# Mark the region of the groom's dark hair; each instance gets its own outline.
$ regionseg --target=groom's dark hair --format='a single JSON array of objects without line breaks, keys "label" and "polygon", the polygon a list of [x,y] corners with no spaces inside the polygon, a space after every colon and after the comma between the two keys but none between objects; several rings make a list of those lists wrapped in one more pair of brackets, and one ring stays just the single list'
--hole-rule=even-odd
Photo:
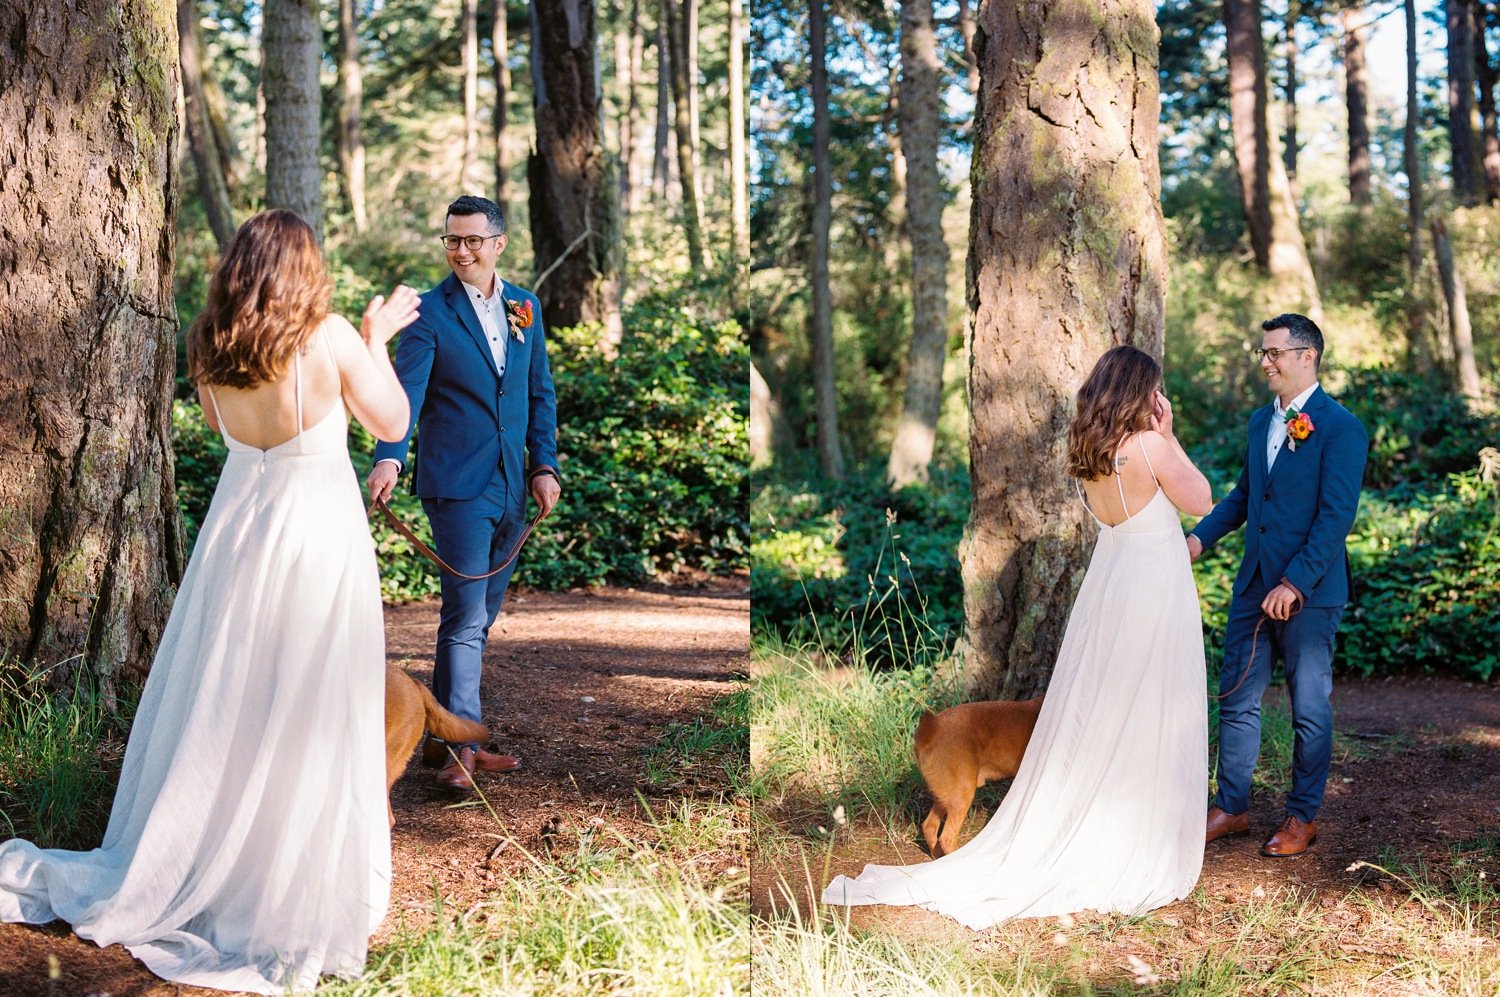
[{"label": "groom's dark hair", "polygon": [[472,195],[463,195],[448,205],[446,215],[466,216],[478,214],[485,215],[493,234],[497,235],[506,233],[506,226],[503,214],[496,203],[486,198]]},{"label": "groom's dark hair", "polygon": [[1315,369],[1319,368],[1324,350],[1324,337],[1318,326],[1310,319],[1300,314],[1286,313],[1262,322],[1262,331],[1268,332],[1278,329],[1286,329],[1289,334],[1290,345],[1297,347],[1310,347],[1316,349]]}]

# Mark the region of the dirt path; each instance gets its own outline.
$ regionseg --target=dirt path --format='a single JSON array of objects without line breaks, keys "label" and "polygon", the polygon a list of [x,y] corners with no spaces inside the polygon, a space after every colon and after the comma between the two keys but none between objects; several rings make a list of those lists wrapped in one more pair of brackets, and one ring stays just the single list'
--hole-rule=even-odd
[{"label": "dirt path", "polygon": [[[1279,860],[1260,856],[1258,847],[1282,818],[1282,795],[1261,794],[1252,799],[1251,834],[1223,839],[1208,846],[1199,887],[1210,903],[1238,903],[1259,889],[1270,891],[1289,885],[1312,891],[1319,903],[1332,904],[1363,884],[1375,887],[1374,876],[1346,870],[1356,861],[1379,861],[1387,851],[1406,863],[1420,857],[1444,865],[1451,847],[1500,834],[1500,687],[1477,685],[1446,678],[1420,677],[1335,683],[1335,728],[1352,744],[1369,746],[1367,752],[1336,754],[1322,814],[1319,841],[1300,857]],[[808,909],[809,877],[819,891],[832,873],[856,874],[864,863],[903,864],[928,861],[914,824],[894,840],[868,823],[844,831],[832,847],[810,841],[802,851],[752,862],[752,909],[761,917],[788,906],[788,890],[804,912]],[[967,932],[938,915],[911,908],[853,907],[850,921],[857,926],[887,926],[911,935],[952,938]],[[1191,897],[1158,912],[1191,925],[1208,916]],[[1052,932],[1050,919],[1013,923],[999,930]],[[979,830],[986,815],[975,812],[965,826],[964,841]],[[921,816],[915,803],[908,811]]]},{"label": "dirt path", "polygon": [[[394,789],[393,884],[390,912],[372,944],[385,942],[400,926],[419,927],[428,920],[435,885],[453,906],[464,910],[482,898],[488,885],[507,871],[521,871],[526,859],[512,848],[486,869],[485,858],[501,834],[534,851],[544,824],[578,827],[596,816],[627,832],[645,823],[637,792],[661,799],[715,793],[723,787],[680,784],[659,791],[645,785],[644,749],[656,743],[664,726],[693,721],[748,672],[749,604],[746,578],[713,580],[695,589],[603,589],[564,593],[513,593],[487,648],[482,711],[500,750],[522,756],[524,768],[507,775],[480,775],[479,784],[496,816],[479,807],[454,808],[455,797],[432,787],[432,772],[414,760]],[[0,924],[0,995],[7,997],[159,997],[220,993],[158,981],[117,944],[103,950],[74,936],[61,922],[41,928]],[[388,658],[428,681],[437,616],[436,603],[389,608],[386,617]],[[57,959],[56,980],[49,983],[48,957]]]}]

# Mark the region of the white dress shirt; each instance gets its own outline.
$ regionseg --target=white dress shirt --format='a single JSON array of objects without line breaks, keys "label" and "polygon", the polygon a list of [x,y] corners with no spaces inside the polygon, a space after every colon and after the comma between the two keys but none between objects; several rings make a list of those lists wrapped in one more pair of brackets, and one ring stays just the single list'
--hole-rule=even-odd
[{"label": "white dress shirt", "polygon": [[[1282,407],[1279,395],[1274,398],[1273,415],[1269,424],[1266,444],[1267,450],[1267,469],[1271,468],[1287,438],[1287,432],[1285,418],[1287,409]],[[1297,409],[1299,413],[1310,397],[1320,385],[1316,382],[1293,398],[1290,407]]]},{"label": "white dress shirt", "polygon": [[487,298],[475,287],[464,282],[463,286],[484,331],[498,372],[503,375],[506,364],[506,345],[509,323],[504,313],[503,282],[495,275],[493,293]]}]

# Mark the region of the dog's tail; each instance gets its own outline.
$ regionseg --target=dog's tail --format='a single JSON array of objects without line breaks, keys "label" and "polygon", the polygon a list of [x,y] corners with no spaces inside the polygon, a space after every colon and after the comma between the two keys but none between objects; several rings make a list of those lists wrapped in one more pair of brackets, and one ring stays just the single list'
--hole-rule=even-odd
[{"label": "dog's tail", "polygon": [[914,752],[920,764],[920,760],[931,748],[934,740],[937,736],[939,726],[936,714],[930,711],[925,711],[921,716],[914,735]]},{"label": "dog's tail", "polygon": [[440,705],[425,684],[417,682],[424,704],[426,729],[434,736],[442,740],[458,744],[471,743],[486,744],[490,738],[490,730],[482,723],[461,718],[453,714]]}]

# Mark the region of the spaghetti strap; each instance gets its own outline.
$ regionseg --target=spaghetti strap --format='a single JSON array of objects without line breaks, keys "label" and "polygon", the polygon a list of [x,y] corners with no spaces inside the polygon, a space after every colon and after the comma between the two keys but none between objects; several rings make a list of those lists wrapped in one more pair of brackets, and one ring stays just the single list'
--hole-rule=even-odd
[{"label": "spaghetti strap", "polygon": [[1123,475],[1121,470],[1117,465],[1115,472],[1124,518],[1122,522],[1132,517],[1126,501],[1123,486]]},{"label": "spaghetti strap", "polygon": [[1149,455],[1144,444],[1144,432],[1138,438],[1141,448],[1143,456],[1148,467],[1152,474],[1153,480],[1157,480],[1149,458]]},{"label": "spaghetti strap", "polygon": [[218,423],[221,435],[227,435],[224,421],[211,386],[205,385],[208,394]]},{"label": "spaghetti strap", "polygon": [[1082,505],[1089,514],[1093,516],[1092,510],[1089,506],[1085,495],[1081,488],[1081,484],[1078,478],[1074,477],[1073,481],[1075,485],[1075,489]]}]

